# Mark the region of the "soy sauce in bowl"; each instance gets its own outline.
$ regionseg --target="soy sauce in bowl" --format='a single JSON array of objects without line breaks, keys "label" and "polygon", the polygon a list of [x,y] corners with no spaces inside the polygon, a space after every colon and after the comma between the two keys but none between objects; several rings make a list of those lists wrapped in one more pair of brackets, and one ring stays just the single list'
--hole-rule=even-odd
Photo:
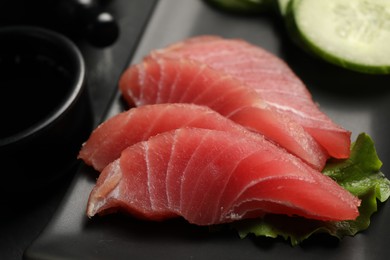
[{"label": "soy sauce in bowl", "polygon": [[[49,185],[60,176],[66,173],[76,161],[78,151],[92,129],[92,114],[86,90],[86,82],[85,67],[82,55],[75,44],[61,34],[45,29],[27,26],[0,28],[0,118],[1,122],[0,133],[0,162],[2,166],[0,177],[4,180],[0,185],[0,192],[33,191]],[[10,183],[16,184],[16,188],[10,187]]]},{"label": "soy sauce in bowl", "polygon": [[68,87],[71,83],[71,77],[69,71],[54,59],[43,54],[25,53],[16,52],[8,53],[0,62],[0,70],[2,75],[0,78],[1,93],[0,100],[0,116],[3,120],[3,126],[0,130],[0,137],[5,138],[22,132],[32,127],[52,114],[67,96],[70,90]]}]

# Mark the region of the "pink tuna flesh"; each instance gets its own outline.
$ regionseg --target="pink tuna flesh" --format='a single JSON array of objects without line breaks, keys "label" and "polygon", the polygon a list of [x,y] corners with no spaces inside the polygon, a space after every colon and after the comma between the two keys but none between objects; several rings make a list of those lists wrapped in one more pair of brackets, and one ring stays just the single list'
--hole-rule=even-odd
[{"label": "pink tuna flesh", "polygon": [[259,217],[269,213],[293,215],[322,220],[351,220],[357,217],[360,200],[353,196],[328,177],[315,170],[294,156],[258,135],[247,132],[239,135],[223,131],[194,128],[182,128],[154,136],[147,140],[133,145],[124,150],[119,158],[107,166],[103,171],[89,197],[87,213],[90,218],[96,214],[109,213],[120,210],[131,214],[136,217],[151,220],[162,220],[181,216],[191,223],[199,225],[208,225],[226,223],[241,219]]}]

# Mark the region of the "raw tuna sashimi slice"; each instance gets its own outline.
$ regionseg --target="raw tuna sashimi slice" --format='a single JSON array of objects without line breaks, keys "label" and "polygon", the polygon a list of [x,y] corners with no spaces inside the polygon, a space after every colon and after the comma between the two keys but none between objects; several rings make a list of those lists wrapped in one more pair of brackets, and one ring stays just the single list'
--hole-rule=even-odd
[{"label": "raw tuna sashimi slice", "polygon": [[322,112],[314,102],[311,95],[303,83],[288,66],[284,61],[264,49],[239,39],[226,39],[221,37],[208,35],[190,38],[186,40],[152,52],[151,56],[164,56],[174,58],[187,58],[195,60],[208,65],[215,69],[223,71],[256,90],[267,104],[273,107],[278,111],[291,117],[304,127],[306,131],[310,133],[318,143],[322,145],[333,158],[348,158],[350,151],[350,140],[351,132],[344,129],[332,121],[327,115]]},{"label": "raw tuna sashimi slice", "polygon": [[99,172],[111,162],[118,158],[123,150],[129,146],[141,141],[147,140],[151,136],[167,131],[183,127],[192,127],[221,130],[237,133],[245,130],[244,128],[209,108],[205,106],[201,106],[193,104],[177,103],[166,103],[162,104],[147,105],[139,107],[135,107],[120,113],[108,119],[97,127],[83,145],[79,153],[78,157],[84,161],[87,165],[91,165]]},{"label": "raw tuna sashimi slice", "polygon": [[287,116],[277,112],[262,101],[253,89],[244,86],[232,77],[197,62],[189,60],[178,60],[150,57],[139,64],[133,65],[123,73],[119,83],[120,89],[125,100],[131,104],[138,106],[149,104],[168,103],[190,103],[207,106],[233,121],[261,134],[283,147],[317,169],[322,169],[328,157],[327,153],[321,147],[301,126]]},{"label": "raw tuna sashimi slice", "polygon": [[223,131],[195,128],[181,128],[154,136],[127,148],[122,152],[121,157],[110,164],[104,169],[90,195],[87,210],[88,217],[118,211],[127,212],[139,218],[151,220],[161,220],[181,216],[191,223],[199,225],[208,225],[226,223],[245,218],[260,217],[267,213],[272,213],[302,216],[308,218],[323,220],[354,220],[358,215],[359,200],[328,177],[304,163],[299,159],[259,135],[249,132],[239,135]]}]

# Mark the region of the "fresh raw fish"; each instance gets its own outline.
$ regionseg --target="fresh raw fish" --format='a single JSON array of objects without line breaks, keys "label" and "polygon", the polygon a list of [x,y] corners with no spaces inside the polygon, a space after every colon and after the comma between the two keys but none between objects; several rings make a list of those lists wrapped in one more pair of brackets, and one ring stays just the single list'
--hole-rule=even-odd
[{"label": "fresh raw fish", "polygon": [[206,65],[195,61],[184,59],[155,58],[149,57],[141,63],[130,66],[122,75],[119,84],[120,89],[125,100],[131,104],[137,106],[162,103],[190,103],[207,106],[237,123],[242,125],[253,131],[260,133],[302,159],[316,169],[322,169],[326,162],[328,155],[318,143],[297,123],[288,116],[277,112],[260,98],[253,89],[243,86],[241,82],[224,73],[213,69]]},{"label": "fresh raw fish", "polygon": [[193,127],[211,129],[222,130],[234,133],[240,133],[246,129],[216,112],[205,106],[200,106],[193,104],[184,104],[167,103],[161,104],[147,105],[133,108],[118,114],[110,118],[97,127],[83,145],[79,153],[79,158],[83,160],[86,164],[93,166],[99,172],[111,162],[120,157],[122,150],[138,142],[146,140],[150,137],[160,133],[183,127]]},{"label": "fresh raw fish", "polygon": [[173,58],[186,58],[195,60],[208,65],[217,70],[220,70],[234,77],[249,87],[252,87],[268,105],[273,107],[280,113],[286,114],[302,125],[307,132],[321,145],[324,147],[331,157],[338,158],[348,158],[350,151],[350,142],[351,132],[344,129],[335,123],[325,114],[319,110],[318,106],[314,103],[311,95],[304,84],[293,72],[283,60],[261,48],[239,39],[227,39],[217,36],[209,36],[207,35],[194,37],[187,39],[151,53],[152,56],[163,56]]},{"label": "fresh raw fish", "polygon": [[248,131],[241,134],[234,134],[230,132],[196,128],[181,128],[153,136],[146,141],[139,142],[125,149],[119,158],[107,166],[100,175],[89,197],[87,212],[89,217],[99,214],[111,213],[118,210],[127,212],[138,218],[157,221],[177,217],[183,217],[192,224],[207,225],[226,223],[247,218],[260,217],[268,213],[295,215],[313,219],[326,220],[352,220],[358,216],[359,200],[328,177],[304,163],[299,159],[259,135]]}]

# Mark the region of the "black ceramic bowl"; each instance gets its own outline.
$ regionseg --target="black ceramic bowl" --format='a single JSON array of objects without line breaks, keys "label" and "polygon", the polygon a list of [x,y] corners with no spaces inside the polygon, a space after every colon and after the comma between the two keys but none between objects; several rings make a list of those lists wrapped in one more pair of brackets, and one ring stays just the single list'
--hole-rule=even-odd
[{"label": "black ceramic bowl", "polygon": [[39,190],[51,184],[62,175],[68,172],[77,161],[77,154],[83,141],[87,138],[92,126],[91,110],[86,89],[86,79],[85,66],[82,55],[75,44],[67,38],[55,32],[36,27],[19,27],[0,27],[0,118],[1,122],[0,133],[0,192],[26,192]]}]

